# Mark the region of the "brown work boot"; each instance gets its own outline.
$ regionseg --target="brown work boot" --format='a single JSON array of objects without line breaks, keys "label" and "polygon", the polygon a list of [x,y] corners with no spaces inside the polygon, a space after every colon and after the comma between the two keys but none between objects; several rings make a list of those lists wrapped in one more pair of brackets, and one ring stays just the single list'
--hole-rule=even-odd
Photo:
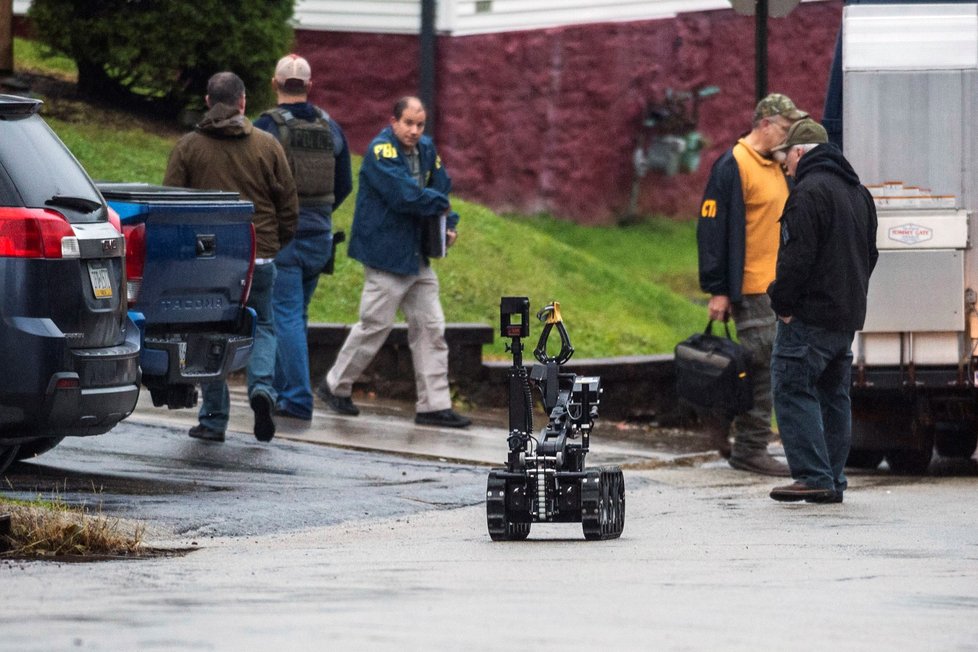
[{"label": "brown work boot", "polygon": [[732,468],[740,470],[764,475],[780,477],[791,477],[790,468],[785,464],[776,459],[766,452],[757,452],[752,454],[743,456],[733,455],[728,459],[728,463]]}]

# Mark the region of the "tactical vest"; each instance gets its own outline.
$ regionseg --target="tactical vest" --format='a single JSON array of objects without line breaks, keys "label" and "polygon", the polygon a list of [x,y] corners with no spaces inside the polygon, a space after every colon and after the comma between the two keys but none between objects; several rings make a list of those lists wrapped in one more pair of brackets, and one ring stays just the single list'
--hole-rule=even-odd
[{"label": "tactical vest", "polygon": [[317,117],[315,121],[300,120],[294,117],[290,111],[280,108],[271,109],[262,113],[272,118],[278,128],[278,137],[284,149],[295,179],[300,206],[328,204],[332,205],[335,199],[334,191],[335,169],[335,147],[328,114],[316,106]]}]

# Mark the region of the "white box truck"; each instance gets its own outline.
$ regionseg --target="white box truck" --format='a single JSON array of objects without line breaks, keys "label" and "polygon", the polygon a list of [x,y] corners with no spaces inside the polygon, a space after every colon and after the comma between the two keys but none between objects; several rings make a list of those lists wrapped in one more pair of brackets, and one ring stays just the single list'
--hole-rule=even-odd
[{"label": "white box truck", "polygon": [[844,8],[842,37],[843,147],[846,156],[875,197],[879,220],[877,243],[881,256],[870,282],[867,319],[853,344],[853,444],[849,466],[876,467],[884,458],[895,473],[918,473],[927,470],[935,448],[942,455],[972,457],[978,440],[978,255],[975,250],[978,187],[978,2],[853,4]]}]

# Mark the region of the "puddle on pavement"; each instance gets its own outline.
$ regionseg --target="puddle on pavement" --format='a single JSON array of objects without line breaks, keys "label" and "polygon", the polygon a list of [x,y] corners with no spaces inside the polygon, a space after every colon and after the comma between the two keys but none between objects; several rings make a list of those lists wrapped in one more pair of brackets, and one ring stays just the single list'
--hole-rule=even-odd
[{"label": "puddle on pavement", "polygon": [[379,487],[402,486],[431,483],[435,483],[439,481],[437,478],[423,478],[415,479],[393,480],[389,480],[377,478],[370,478],[365,482],[365,486],[370,487]]}]

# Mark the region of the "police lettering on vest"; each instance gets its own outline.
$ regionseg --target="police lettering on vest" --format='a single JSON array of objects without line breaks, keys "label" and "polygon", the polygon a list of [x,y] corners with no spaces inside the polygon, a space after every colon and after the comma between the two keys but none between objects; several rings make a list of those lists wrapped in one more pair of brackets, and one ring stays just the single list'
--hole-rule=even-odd
[{"label": "police lettering on vest", "polygon": [[262,114],[270,116],[277,126],[279,140],[284,149],[295,179],[300,205],[330,205],[334,202],[335,148],[328,114],[317,107],[317,118],[313,121],[301,120],[294,117],[290,111],[280,108],[271,109]]}]

